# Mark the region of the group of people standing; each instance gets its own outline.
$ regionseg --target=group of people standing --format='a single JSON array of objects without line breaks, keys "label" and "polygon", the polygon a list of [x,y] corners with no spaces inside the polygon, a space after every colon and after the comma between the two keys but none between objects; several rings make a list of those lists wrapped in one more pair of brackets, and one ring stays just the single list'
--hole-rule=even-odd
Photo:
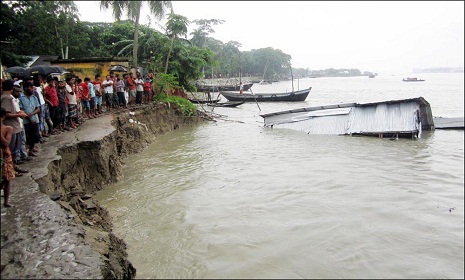
[{"label": "group of people standing", "polygon": [[139,74],[134,78],[132,73],[121,75],[110,72],[103,81],[98,73],[92,81],[88,76],[83,80],[77,76],[69,76],[64,80],[60,80],[56,77],[47,77],[37,76],[25,78],[24,80],[10,79],[2,81],[1,96],[1,108],[0,112],[1,118],[0,158],[1,162],[1,187],[4,192],[4,207],[12,207],[9,203],[10,181],[28,171],[17,166],[38,156],[38,143],[46,142],[46,138],[78,127],[84,120],[95,118],[101,114],[116,109],[151,102],[153,97],[152,84],[153,79],[149,76],[143,77]]}]

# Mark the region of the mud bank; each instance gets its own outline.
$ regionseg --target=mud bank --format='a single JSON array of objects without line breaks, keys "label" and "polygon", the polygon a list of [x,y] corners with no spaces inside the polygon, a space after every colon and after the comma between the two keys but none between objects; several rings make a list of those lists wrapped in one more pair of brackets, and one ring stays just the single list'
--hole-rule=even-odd
[{"label": "mud bank", "polygon": [[1,279],[36,278],[64,278],[131,279],[135,277],[137,271],[127,259],[126,244],[112,233],[112,222],[108,212],[93,200],[93,195],[107,185],[122,179],[122,160],[129,154],[140,152],[149,144],[156,140],[156,136],[176,129],[182,126],[195,125],[209,118],[200,112],[194,117],[182,117],[180,111],[171,104],[159,103],[133,109],[134,115],[127,110],[105,115],[86,121],[77,129],[58,135],[50,137],[46,143],[40,145],[39,157],[22,165],[30,172],[13,180],[10,201],[16,207],[1,209]]}]

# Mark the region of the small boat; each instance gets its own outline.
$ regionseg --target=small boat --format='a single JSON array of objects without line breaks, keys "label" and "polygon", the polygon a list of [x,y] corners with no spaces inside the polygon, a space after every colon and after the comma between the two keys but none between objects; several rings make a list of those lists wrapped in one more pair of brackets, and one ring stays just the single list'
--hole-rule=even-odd
[{"label": "small boat", "polygon": [[214,99],[201,99],[193,98],[189,98],[188,100],[193,103],[198,104],[211,104],[218,103],[220,100],[220,98]]},{"label": "small boat", "polygon": [[213,96],[213,94],[208,92],[188,92],[188,100],[193,103],[198,104],[203,104],[218,103],[220,100],[220,95],[218,94],[214,94],[217,96]]},{"label": "small boat", "polygon": [[218,107],[236,107],[244,103],[244,101],[227,101],[229,102],[213,103],[207,104],[207,106]]},{"label": "small boat", "polygon": [[420,79],[419,79],[415,77],[411,78],[409,77],[405,79],[402,80],[405,82],[422,82],[426,80]]},{"label": "small boat", "polygon": [[369,78],[375,78],[375,75],[369,75]]},{"label": "small boat", "polygon": [[230,101],[236,101],[253,102],[257,101],[262,102],[293,101],[305,101],[308,95],[311,90],[311,86],[310,88],[302,90],[283,93],[243,93],[231,91],[220,91],[220,94]]},{"label": "small boat", "polygon": [[[218,87],[220,91],[237,91],[241,90],[241,85],[239,84],[235,85],[223,85]],[[242,90],[246,91],[250,89],[252,87],[253,83],[245,83],[243,84],[242,85]]]},{"label": "small boat", "polygon": [[[205,92],[210,91],[208,92],[228,91],[238,91],[241,89],[241,85],[240,84],[236,84],[232,85],[226,84],[221,85],[219,84],[212,85],[202,84],[197,83],[196,86],[197,87],[197,91],[201,92]],[[244,83],[243,85],[242,83],[242,89],[245,91],[249,90],[252,87],[253,83]]]}]

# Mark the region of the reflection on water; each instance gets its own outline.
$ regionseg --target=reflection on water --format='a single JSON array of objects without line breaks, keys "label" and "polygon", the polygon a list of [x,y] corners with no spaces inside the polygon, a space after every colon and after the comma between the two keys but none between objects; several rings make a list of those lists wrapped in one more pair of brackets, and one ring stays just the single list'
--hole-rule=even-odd
[{"label": "reflection on water", "polygon": [[[156,142],[143,152],[127,158],[124,170],[125,179],[101,191],[96,197],[114,216],[115,232],[128,243],[129,257],[137,269],[137,278],[454,278],[463,278],[464,266],[464,131],[444,130],[426,133],[418,140],[401,139],[393,140],[364,137],[309,135],[295,131],[264,128],[261,114],[268,110],[313,106],[316,98],[322,104],[333,104],[335,96],[342,96],[341,89],[336,93],[335,81],[314,88],[304,104],[260,104],[261,112],[254,103],[247,103],[235,108],[215,108],[214,112],[221,116],[215,123],[206,123],[193,128],[184,128],[158,137]],[[354,97],[365,96],[366,90],[345,92],[345,102],[365,102]],[[348,79],[339,82],[339,88],[356,88]],[[463,105],[457,104],[457,108],[438,108],[443,112],[459,110]],[[376,91],[387,92],[381,85]],[[307,79],[315,83],[320,79]],[[463,101],[463,79],[461,93]]]}]

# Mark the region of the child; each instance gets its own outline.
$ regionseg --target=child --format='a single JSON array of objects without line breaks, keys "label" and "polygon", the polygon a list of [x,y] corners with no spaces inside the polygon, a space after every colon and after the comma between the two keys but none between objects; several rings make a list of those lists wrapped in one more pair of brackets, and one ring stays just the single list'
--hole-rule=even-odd
[{"label": "child", "polygon": [[146,77],[146,78],[143,85],[144,89],[143,101],[142,103],[148,104],[151,98],[150,99],[151,88],[151,84],[150,80]]},{"label": "child", "polygon": [[15,178],[15,173],[14,166],[9,145],[11,140],[13,129],[11,126],[4,125],[3,121],[6,117],[6,112],[4,108],[0,108],[1,130],[0,136],[1,164],[1,188],[4,192],[4,207],[13,207],[9,204],[10,188],[10,183],[13,178]]}]

